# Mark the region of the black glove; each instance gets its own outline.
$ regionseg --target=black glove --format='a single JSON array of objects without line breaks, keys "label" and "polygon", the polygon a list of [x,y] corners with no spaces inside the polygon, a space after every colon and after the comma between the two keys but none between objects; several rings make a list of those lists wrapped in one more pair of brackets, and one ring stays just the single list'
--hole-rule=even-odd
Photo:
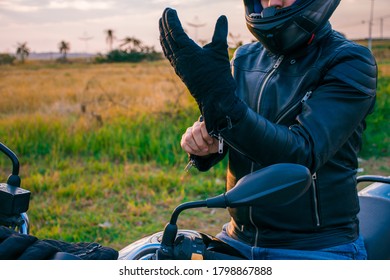
[{"label": "black glove", "polygon": [[49,239],[45,240],[41,240],[34,236],[22,234],[6,227],[0,225],[0,260],[14,260],[18,259],[23,260],[44,260],[53,259],[53,258],[57,252],[64,252],[72,254],[80,259],[93,260],[114,260],[118,258],[118,252],[114,249],[102,246],[100,244],[92,242],[89,243],[85,242],[71,243],[58,240],[53,240]]},{"label": "black glove", "polygon": [[221,16],[217,21],[213,37],[211,42],[202,48],[189,38],[183,29],[179,19],[175,10],[168,8],[164,10],[162,17],[159,22],[160,34],[160,41],[164,54],[173,67],[176,73],[187,86],[191,94],[197,102],[200,110],[204,117],[207,129],[210,134],[215,134],[215,132],[233,124],[241,118],[246,111],[246,107],[235,94],[236,84],[231,72],[228,51],[227,38],[228,30],[227,17]]}]

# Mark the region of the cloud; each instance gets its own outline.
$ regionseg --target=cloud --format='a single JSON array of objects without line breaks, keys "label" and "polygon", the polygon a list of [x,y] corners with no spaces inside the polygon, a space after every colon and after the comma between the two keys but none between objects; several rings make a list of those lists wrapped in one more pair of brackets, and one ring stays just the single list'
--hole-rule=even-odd
[{"label": "cloud", "polygon": [[151,2],[154,4],[158,4],[171,5],[175,5],[180,4],[180,1],[178,0],[152,0]]},{"label": "cloud", "polygon": [[116,7],[114,1],[107,1],[99,0],[95,1],[87,0],[47,0],[34,1],[34,4],[28,3],[32,1],[20,0],[4,0],[0,2],[0,10],[21,13],[25,13],[41,11],[49,9],[54,10],[69,9],[85,11],[90,10],[104,10]]},{"label": "cloud", "polygon": [[49,2],[48,7],[50,9],[66,9],[87,10],[102,10],[112,8],[114,3],[111,1],[95,1],[79,0],[71,1],[57,0],[53,0]]},{"label": "cloud", "polygon": [[16,12],[23,12],[21,13],[33,12],[37,11],[41,8],[39,6],[26,4],[21,1],[16,0],[12,1],[5,0],[0,2],[0,10],[6,10]]}]

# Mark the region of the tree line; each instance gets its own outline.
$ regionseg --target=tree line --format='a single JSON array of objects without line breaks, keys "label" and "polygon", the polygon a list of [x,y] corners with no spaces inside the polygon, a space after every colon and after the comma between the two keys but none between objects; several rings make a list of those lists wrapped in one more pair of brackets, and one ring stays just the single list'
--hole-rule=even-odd
[{"label": "tree line", "polygon": [[120,41],[119,39],[119,44],[118,48],[114,49],[113,44],[117,39],[112,29],[105,30],[106,36],[106,42],[109,48],[109,52],[105,55],[99,54],[94,60],[99,63],[112,62],[138,62],[146,60],[150,61],[162,59],[161,53],[157,52],[153,46],[147,46],[140,40],[135,37],[126,37]]},{"label": "tree line", "polygon": [[[119,44],[117,48],[113,48],[114,43],[117,39],[115,33],[112,29],[105,30],[106,38],[106,42],[109,50],[107,54],[103,54],[99,53],[95,58],[95,62],[99,63],[112,62],[139,62],[145,60],[158,60],[162,58],[161,54],[154,49],[154,46],[147,46],[140,40],[134,37],[126,37],[123,39],[119,40]],[[17,43],[17,47],[14,55],[4,53],[0,53],[0,64],[13,64],[16,59],[19,59],[21,63],[24,63],[30,54],[31,50],[26,41],[22,43]],[[64,40],[63,40],[58,43],[58,49],[61,57],[56,60],[62,62],[68,62],[68,54],[71,49],[70,43]]]}]

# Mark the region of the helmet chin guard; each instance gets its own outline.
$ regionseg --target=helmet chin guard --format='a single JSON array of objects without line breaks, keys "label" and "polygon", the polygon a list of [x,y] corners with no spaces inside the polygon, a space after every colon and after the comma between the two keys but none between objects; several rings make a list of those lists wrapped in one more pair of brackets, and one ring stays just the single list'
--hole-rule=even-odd
[{"label": "helmet chin guard", "polygon": [[244,0],[247,27],[254,36],[259,41],[270,51],[275,54],[289,54],[309,44],[318,31],[325,25],[339,4],[341,0],[298,0],[292,5],[288,7],[279,9],[274,7],[263,8],[259,14],[258,7],[254,2],[260,0]]}]

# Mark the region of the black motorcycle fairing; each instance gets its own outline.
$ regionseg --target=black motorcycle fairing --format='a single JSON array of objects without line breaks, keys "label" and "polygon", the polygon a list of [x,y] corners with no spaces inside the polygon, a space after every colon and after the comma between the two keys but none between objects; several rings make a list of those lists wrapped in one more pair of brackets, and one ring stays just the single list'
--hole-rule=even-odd
[{"label": "black motorcycle fairing", "polygon": [[[360,232],[364,239],[366,249],[369,260],[390,260],[390,226],[389,222],[390,216],[390,183],[374,183],[359,192],[360,211],[358,215],[360,227]],[[388,181],[390,181],[390,177],[386,177]]]}]

